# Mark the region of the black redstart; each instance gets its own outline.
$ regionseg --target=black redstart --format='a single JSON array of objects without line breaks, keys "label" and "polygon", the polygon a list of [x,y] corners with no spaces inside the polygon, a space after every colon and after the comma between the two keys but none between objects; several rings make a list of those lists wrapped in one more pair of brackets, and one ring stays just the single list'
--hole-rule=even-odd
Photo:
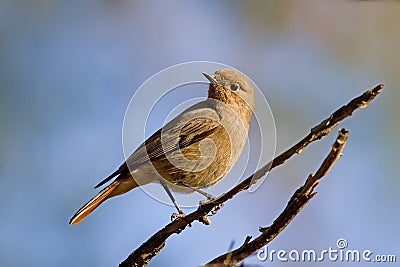
[{"label": "black redstart", "polygon": [[114,173],[98,184],[96,188],[116,177],[114,181],[102,190],[74,214],[70,220],[70,224],[76,224],[82,220],[104,201],[109,198],[125,193],[141,185],[156,182],[160,182],[166,190],[180,213],[182,213],[169,190],[187,193],[197,191],[210,197],[200,189],[212,186],[225,176],[239,157],[246,142],[251,117],[254,105],[254,96],[252,83],[246,76],[234,69],[220,69],[212,75],[202,73],[210,82],[207,99],[188,108],[147,139]]}]

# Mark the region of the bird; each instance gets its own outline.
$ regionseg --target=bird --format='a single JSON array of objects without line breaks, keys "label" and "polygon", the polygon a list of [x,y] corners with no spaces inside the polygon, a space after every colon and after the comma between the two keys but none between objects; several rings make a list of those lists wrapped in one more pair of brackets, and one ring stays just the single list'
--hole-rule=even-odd
[{"label": "bird", "polygon": [[254,107],[254,92],[252,83],[249,78],[236,69],[230,68],[225,68],[216,71],[212,76],[206,72],[202,73],[209,82],[208,97],[204,100],[188,108],[181,113],[152,135],[132,153],[120,167],[110,175],[94,187],[98,188],[115,178],[112,182],[81,207],[70,219],[69,224],[76,224],[80,222],[104,201],[115,196],[123,194],[139,186],[151,183],[160,183],[165,189],[179,213],[184,214],[173,197],[171,190],[180,193],[191,193],[197,191],[209,198],[213,197],[202,190],[211,187],[222,179],[237,161],[247,140],[250,122]]}]

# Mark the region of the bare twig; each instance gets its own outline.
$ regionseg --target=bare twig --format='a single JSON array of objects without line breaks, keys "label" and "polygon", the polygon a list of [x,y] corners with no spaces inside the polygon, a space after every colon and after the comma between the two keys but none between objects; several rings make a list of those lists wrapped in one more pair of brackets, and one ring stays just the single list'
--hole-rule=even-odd
[{"label": "bare twig", "polygon": [[314,175],[310,174],[303,186],[296,190],[284,210],[272,224],[271,226],[264,228],[260,228],[261,234],[252,241],[244,243],[242,246],[235,250],[230,251],[214,259],[205,265],[203,265],[209,267],[214,266],[232,266],[238,263],[273,240],[278,234],[286,228],[286,227],[316,193],[317,192],[313,192],[314,188],[318,185],[320,179],[325,176],[336,161],[340,156],[347,140],[348,136],[348,131],[341,129],[335,142],[330,152]]},{"label": "bare twig", "polygon": [[280,165],[295,154],[299,154],[306,146],[312,142],[320,139],[330,133],[342,120],[351,115],[356,109],[366,107],[381,91],[384,85],[380,84],[375,87],[365,92],[337,110],[326,119],[316,126],[311,129],[310,133],[296,144],[276,157],[273,161],[268,163],[230,190],[213,201],[199,206],[197,210],[189,214],[183,218],[178,219],[168,224],[156,233],[134,251],[119,265],[120,267],[141,266],[146,266],[151,259],[163,248],[168,237],[175,233],[179,233],[196,220],[206,224],[210,223],[207,215],[212,211],[241,191],[248,189],[251,185],[267,173],[271,169]]}]

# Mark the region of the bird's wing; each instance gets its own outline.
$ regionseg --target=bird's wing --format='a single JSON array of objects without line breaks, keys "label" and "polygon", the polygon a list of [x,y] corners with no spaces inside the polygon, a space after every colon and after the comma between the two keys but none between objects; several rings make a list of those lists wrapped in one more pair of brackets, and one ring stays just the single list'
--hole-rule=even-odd
[{"label": "bird's wing", "polygon": [[[106,183],[119,174],[129,172],[129,169],[135,169],[140,165],[151,160],[155,160],[164,155],[186,147],[201,141],[209,136],[223,126],[215,119],[211,118],[210,114],[217,118],[219,118],[214,109],[208,109],[207,117],[201,116],[201,114],[197,114],[195,109],[193,107],[186,111],[171,121],[161,129],[156,132],[141,145],[117,170],[97,185],[96,188]],[[194,119],[189,120],[190,116]]]},{"label": "bird's wing", "polygon": [[111,174],[106,178],[97,184],[94,188],[97,188],[103,185],[109,181],[114,177],[120,174],[125,173],[129,171],[127,165],[125,161],[116,171]]},{"label": "bird's wing", "polygon": [[150,160],[155,160],[179,149],[181,149],[194,144],[208,137],[222,126],[219,122],[209,118],[199,117],[188,121],[184,126],[176,125],[172,128],[163,129],[158,131],[154,134],[129,157],[127,161],[129,167],[133,168]]}]

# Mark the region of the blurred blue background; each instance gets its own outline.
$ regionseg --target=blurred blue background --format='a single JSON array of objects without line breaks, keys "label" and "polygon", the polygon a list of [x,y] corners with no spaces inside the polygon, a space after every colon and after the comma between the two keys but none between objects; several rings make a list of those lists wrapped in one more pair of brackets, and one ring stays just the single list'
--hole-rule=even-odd
[{"label": "blurred blue background", "polygon": [[[335,249],[337,239],[346,238],[349,249],[369,249],[376,254],[395,254],[400,261],[399,165],[398,154],[400,82],[399,70],[400,56],[400,4],[395,1],[112,1],[0,1],[0,97],[0,266],[115,266],[152,234],[165,225],[174,209],[152,199],[139,189],[105,203],[79,225],[68,225],[69,218],[80,206],[97,192],[91,188],[109,174],[123,161],[121,138],[124,112],[136,88],[150,76],[168,66],[186,61],[207,60],[228,64],[244,72],[259,85],[268,99],[275,117],[277,130],[277,153],[281,152],[308,133],[310,128],[353,97],[381,82],[385,84],[384,92],[366,109],[357,111],[341,125],[351,131],[344,155],[317,188],[318,194],[277,238],[269,244],[269,249]],[[210,227],[195,223],[179,235],[172,236],[160,254],[152,260],[149,266],[198,266],[227,251],[232,241],[238,247],[247,235],[258,236],[258,226],[268,226],[284,207],[294,190],[318,167],[337,134],[333,133],[272,172],[259,190],[252,194],[244,192],[231,201],[213,218]],[[255,266],[281,266],[286,264],[278,262],[260,262],[253,256],[244,261]],[[296,266],[316,266],[320,263],[296,263]],[[324,262],[328,265],[341,266],[344,262]]]}]

